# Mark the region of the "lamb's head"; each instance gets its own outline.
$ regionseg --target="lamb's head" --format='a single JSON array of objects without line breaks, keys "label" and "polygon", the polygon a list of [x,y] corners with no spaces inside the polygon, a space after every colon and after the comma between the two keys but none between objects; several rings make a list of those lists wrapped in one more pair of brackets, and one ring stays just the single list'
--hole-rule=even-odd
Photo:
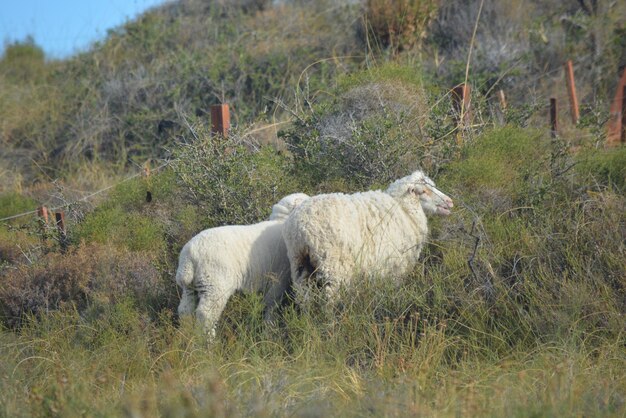
[{"label": "lamb's head", "polygon": [[449,215],[453,204],[453,200],[435,187],[435,183],[421,171],[416,171],[410,175],[397,180],[389,186],[385,192],[395,197],[400,197],[404,196],[408,193],[418,197],[425,214],[429,215],[433,214],[444,215]]},{"label": "lamb's head", "polygon": [[286,219],[293,210],[303,202],[309,198],[308,194],[300,193],[294,193],[284,197],[277,203],[273,206],[271,216],[270,214],[269,220],[282,220]]}]

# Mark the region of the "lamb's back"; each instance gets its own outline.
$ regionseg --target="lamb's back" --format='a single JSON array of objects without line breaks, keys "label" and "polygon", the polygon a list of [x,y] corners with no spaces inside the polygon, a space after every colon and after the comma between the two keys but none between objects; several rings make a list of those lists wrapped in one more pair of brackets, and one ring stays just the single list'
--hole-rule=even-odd
[{"label": "lamb's back", "polygon": [[265,221],[256,224],[248,225],[232,225],[213,228],[202,231],[190,240],[186,245],[186,250],[194,259],[201,270],[206,274],[214,276],[225,276],[232,277],[242,289],[252,286],[250,281],[278,269],[284,269],[284,264],[288,262],[281,232],[283,221]]}]

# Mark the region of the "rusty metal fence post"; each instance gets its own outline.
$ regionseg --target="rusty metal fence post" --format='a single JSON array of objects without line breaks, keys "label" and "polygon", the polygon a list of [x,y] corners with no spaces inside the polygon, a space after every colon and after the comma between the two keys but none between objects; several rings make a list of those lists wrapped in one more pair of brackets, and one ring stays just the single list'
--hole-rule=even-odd
[{"label": "rusty metal fence post", "polygon": [[626,86],[626,68],[625,68],[618,83],[615,95],[610,107],[610,115],[607,130],[607,146],[615,146],[624,143],[623,134],[624,125],[623,121],[624,99],[624,89]]},{"label": "rusty metal fence post", "polygon": [[579,119],[579,109],[576,91],[572,60],[568,60],[565,65],[565,69],[567,86],[570,103],[571,111],[571,115],[573,124],[576,125]]},{"label": "rusty metal fence post", "polygon": [[621,130],[620,141],[622,144],[626,143],[626,85],[624,85],[622,91],[622,95],[621,116]]},{"label": "rusty metal fence post", "polygon": [[228,132],[230,128],[230,119],[229,104],[222,104],[220,105],[215,105],[211,106],[211,117],[212,127],[211,132],[214,134],[219,134],[224,137],[228,137]]},{"label": "rusty metal fence post", "polygon": [[59,236],[59,242],[62,253],[66,251],[68,247],[67,231],[66,228],[64,212],[55,212],[55,219],[58,232]]},{"label": "rusty metal fence post", "polygon": [[550,130],[551,138],[556,138],[558,134],[557,110],[557,99],[555,98],[550,98],[550,112],[549,110],[550,118]]}]

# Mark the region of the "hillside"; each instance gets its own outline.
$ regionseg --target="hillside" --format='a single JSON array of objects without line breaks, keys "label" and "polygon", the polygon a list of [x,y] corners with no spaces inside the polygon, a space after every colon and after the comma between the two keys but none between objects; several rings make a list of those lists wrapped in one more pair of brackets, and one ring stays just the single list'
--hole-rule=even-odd
[{"label": "hillside", "polygon": [[[64,61],[47,61],[37,46],[27,41],[12,44],[0,61],[0,171],[0,219],[27,212],[0,225],[0,416],[623,416],[626,412],[626,192],[626,147],[605,148],[607,115],[620,68],[626,65],[624,5],[611,2],[445,2],[216,1],[184,0],[166,4],[115,30],[89,51]],[[254,223],[267,218],[274,203],[288,193],[352,192],[382,188],[419,167],[425,170],[455,203],[451,216],[429,218],[430,237],[414,270],[404,277],[373,277],[366,272],[354,272],[359,285],[342,291],[343,304],[325,307],[322,294],[299,306],[288,300],[274,323],[263,320],[262,295],[240,294],[230,301],[212,342],[175,313],[180,296],[173,279],[181,247],[200,230],[222,225]],[[570,123],[562,63],[574,59],[582,118],[577,125]],[[227,138],[211,133],[209,106],[223,101],[232,105],[233,127]],[[462,122],[449,90],[466,79],[472,90],[469,117]],[[43,204],[65,211],[66,235],[30,211]],[[552,95],[560,102],[558,137],[550,136],[546,104]],[[479,8],[480,12],[469,68],[466,62]],[[495,92],[506,91],[507,106],[503,109]],[[140,174],[147,159],[152,159],[150,175]]]},{"label": "hillside", "polygon": [[[16,44],[3,59],[0,81],[3,93],[0,108],[2,123],[0,139],[4,149],[3,164],[6,170],[22,172],[26,184],[35,179],[70,177],[77,171],[90,171],[88,167],[113,167],[115,173],[132,166],[132,161],[144,162],[147,157],[163,157],[174,140],[184,134],[186,124],[206,120],[211,105],[224,101],[232,104],[236,123],[246,127],[258,120],[280,120],[286,112],[279,107],[283,101],[292,105],[294,93],[303,89],[314,92],[330,84],[335,75],[358,67],[364,60],[364,54],[354,36],[343,36],[357,16],[356,7],[345,6],[285,4],[259,12],[200,1],[184,1],[170,4],[148,12],[137,20],[111,31],[103,42],[95,44],[89,51],[63,62],[46,62],[37,55],[36,45]],[[34,70],[25,73],[21,67],[30,63]],[[321,57],[325,60],[306,69]],[[33,159],[38,166],[29,167]]]},{"label": "hillside", "polygon": [[[64,61],[46,61],[41,51],[27,40],[10,45],[0,63],[0,128],[2,189],[30,185],[34,181],[87,177],[102,183],[96,172],[107,169],[109,175],[122,172],[147,159],[166,156],[172,142],[186,134],[185,126],[196,121],[205,123],[210,105],[226,101],[234,107],[234,122],[246,130],[254,123],[274,123],[287,119],[291,109],[321,95],[334,86],[336,76],[392,58],[422,68],[444,90],[464,81],[466,61],[480,2],[448,2],[440,7],[433,1],[402,10],[401,1],[396,12],[412,17],[394,22],[393,10],[381,0],[368,2],[371,11],[368,15],[357,2],[240,1],[220,2],[185,0],[167,4],[109,32],[109,36],[86,52]],[[620,70],[626,65],[626,49],[623,23],[624,5],[601,2],[513,2],[508,4],[486,1],[477,28],[468,80],[490,105],[499,89],[505,90],[508,102],[526,117],[544,107],[549,96],[557,96],[566,104],[561,67],[566,58],[574,61],[584,122],[591,125],[604,123]]]}]

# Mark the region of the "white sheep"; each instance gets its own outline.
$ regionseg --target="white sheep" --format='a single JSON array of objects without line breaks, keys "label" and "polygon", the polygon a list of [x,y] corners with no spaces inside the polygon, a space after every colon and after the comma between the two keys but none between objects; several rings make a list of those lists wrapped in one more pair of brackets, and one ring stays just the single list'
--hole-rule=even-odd
[{"label": "white sheep", "polygon": [[214,337],[215,326],[231,296],[238,290],[263,292],[267,314],[283,295],[290,281],[289,270],[289,263],[282,235],[282,229],[285,219],[294,208],[310,197],[305,194],[296,192],[281,199],[273,208],[270,220],[251,225],[235,225],[218,227],[205,230],[193,237],[183,248],[179,257],[179,263],[176,275],[176,282],[183,289],[178,311],[180,317],[195,313],[197,324]]},{"label": "white sheep", "polygon": [[309,278],[314,276],[316,285],[323,288],[328,300],[333,302],[340,287],[348,284],[355,275],[362,274],[396,277],[402,276],[415,266],[428,232],[426,214],[448,215],[453,205],[452,200],[436,188],[434,182],[421,171],[416,171],[410,175],[395,181],[384,192],[379,190],[348,195],[337,193],[314,196],[295,209],[285,222],[283,233],[291,266],[291,275],[295,291],[306,289],[310,285]]}]

